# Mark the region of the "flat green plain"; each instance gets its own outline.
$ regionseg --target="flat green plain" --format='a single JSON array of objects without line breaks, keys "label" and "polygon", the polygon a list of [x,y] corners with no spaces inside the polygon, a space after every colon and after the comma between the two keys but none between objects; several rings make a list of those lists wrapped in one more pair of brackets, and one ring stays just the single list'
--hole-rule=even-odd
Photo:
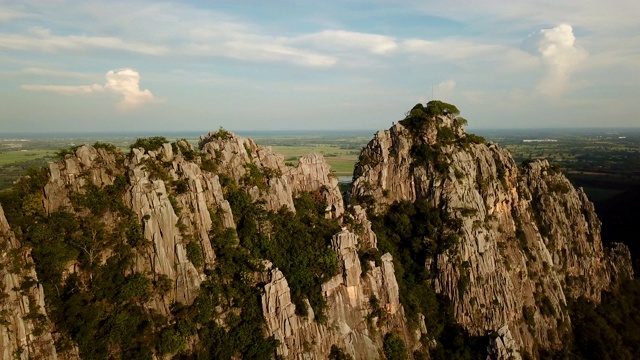
[{"label": "flat green plain", "polygon": [[272,146],[273,151],[284,156],[285,161],[296,164],[298,158],[310,153],[317,153],[323,155],[334,172],[338,176],[351,176],[356,162],[357,162],[359,151],[352,149],[344,149],[338,146],[322,145],[315,146]]},{"label": "flat green plain", "polygon": [[55,151],[49,150],[16,150],[14,151],[0,152],[0,165],[27,161],[31,160],[35,160],[47,157],[51,157],[55,155]]}]

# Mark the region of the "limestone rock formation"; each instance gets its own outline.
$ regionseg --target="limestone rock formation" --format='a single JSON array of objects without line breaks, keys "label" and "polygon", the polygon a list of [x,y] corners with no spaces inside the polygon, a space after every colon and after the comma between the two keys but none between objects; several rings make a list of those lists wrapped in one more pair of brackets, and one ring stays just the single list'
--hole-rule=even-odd
[{"label": "limestone rock formation", "polygon": [[290,290],[286,280],[278,269],[272,269],[262,297],[263,312],[266,319],[268,332],[281,342],[277,353],[286,358],[323,359],[327,357],[332,345],[337,345],[356,359],[379,359],[382,346],[382,336],[389,331],[400,333],[412,343],[418,340],[421,333],[417,334],[418,339],[413,338],[414,334],[409,334],[404,317],[404,313],[399,301],[399,294],[391,256],[387,254],[383,255],[381,266],[374,266],[363,276],[357,252],[358,236],[346,230],[335,235],[332,241],[332,248],[337,252],[341,270],[339,274],[322,285],[322,291],[328,304],[327,321],[321,324],[313,320],[313,310],[309,307],[310,314],[306,318],[295,315],[295,306],[291,301]]},{"label": "limestone rock formation", "polygon": [[[456,321],[473,336],[487,336],[489,359],[522,358],[538,349],[558,349],[570,328],[567,299],[583,296],[599,302],[601,293],[633,275],[628,248],[621,244],[605,249],[600,238],[600,224],[583,190],[575,189],[561,173],[542,159],[518,166],[507,151],[463,131],[464,121],[448,106],[438,113],[417,105],[405,119],[386,131],[379,131],[361,153],[349,195],[349,206],[345,206],[336,178],[321,154],[311,154],[301,157],[294,167],[269,148],[221,129],[202,137],[196,150],[187,141],[142,143],[127,155],[105,144],[75,148],[48,168],[47,180],[32,195],[30,205],[49,217],[62,211],[91,226],[84,239],[97,240],[99,232],[112,235],[94,248],[73,242],[74,250],[91,261],[64,260],[60,285],[73,278],[79,287],[93,282],[91,270],[109,264],[123,247],[132,252],[132,260],[113,277],[141,276],[141,296],[135,303],[154,325],[150,332],[164,342],[151,350],[153,356],[168,358],[177,353],[194,355],[207,340],[198,333],[204,323],[188,325],[191,316],[205,317],[211,332],[223,337],[230,319],[238,320],[243,314],[231,283],[240,282],[250,288],[264,320],[256,332],[279,341],[276,353],[286,359],[325,359],[334,345],[358,359],[380,359],[385,335],[394,332],[410,349],[426,353],[437,344],[428,331],[425,313],[409,320],[401,299],[400,263],[389,253],[380,253],[386,243],[372,230],[372,223],[398,202],[424,202],[447,219],[444,231],[453,239],[450,245],[423,261],[429,274],[428,287],[451,301]],[[0,349],[3,357],[35,358],[77,357],[83,352],[71,344],[72,351],[55,353],[53,326],[47,318],[43,288],[38,282],[29,251],[19,245],[19,233],[13,234],[0,207],[1,278],[0,315]],[[312,305],[291,290],[296,287],[295,276],[288,280],[286,266],[275,267],[269,260],[273,244],[271,228],[277,222],[267,214],[296,214],[296,197],[304,193],[327,209],[314,219],[331,222],[330,232],[317,241],[333,260],[331,273],[316,282],[327,306],[324,315],[316,319]],[[240,193],[254,212],[249,220],[233,197]],[[220,268],[227,256],[240,262],[230,275]],[[253,221],[250,235],[240,234],[241,221]],[[252,258],[246,241],[263,257]],[[188,340],[175,340],[182,330]],[[301,228],[318,226],[310,220]]]},{"label": "limestone rock formation", "polygon": [[344,213],[344,206],[341,194],[338,185],[338,179],[331,171],[330,167],[322,155],[312,153],[301,157],[298,161],[298,166],[294,169],[289,168],[288,176],[293,188],[293,193],[298,194],[304,192],[309,192],[320,191],[321,195],[328,205],[327,215],[332,218],[338,218]]},{"label": "limestone rock formation", "polygon": [[517,345],[513,339],[513,338],[508,327],[505,326],[497,330],[496,334],[492,334],[487,352],[488,352],[487,360],[507,359],[520,360],[522,359],[518,350]]},{"label": "limestone rock formation", "polygon": [[[388,131],[380,131],[362,151],[354,173],[354,182],[350,194],[351,201],[363,204],[378,213],[384,213],[389,206],[398,201],[425,201],[452,219],[458,226],[450,229],[460,239],[455,247],[439,254],[426,264],[433,276],[436,291],[447,296],[454,304],[457,321],[472,334],[481,336],[504,329],[501,340],[493,340],[502,349],[506,344],[516,352],[522,350],[533,353],[534,347],[555,349],[562,346],[561,338],[570,320],[565,308],[566,297],[586,296],[598,301],[601,290],[610,288],[613,278],[631,275],[630,254],[623,245],[614,250],[616,263],[624,264],[616,268],[602,246],[599,224],[592,205],[581,190],[576,190],[560,172],[552,171],[546,161],[535,161],[519,168],[506,150],[463,131],[456,113],[429,114],[420,106],[416,106],[406,119],[397,123]],[[494,355],[501,359],[503,350],[495,350]]]},{"label": "limestone rock formation", "polygon": [[210,156],[219,166],[222,173],[249,187],[249,192],[255,200],[265,200],[265,209],[276,211],[283,207],[294,211],[293,197],[303,192],[319,192],[328,204],[328,216],[338,218],[344,211],[344,207],[336,176],[332,174],[329,166],[320,154],[310,154],[300,158],[297,167],[289,166],[285,164],[282,156],[273,153],[270,147],[258,146],[253,140],[241,137],[224,130],[220,130],[201,137],[200,142],[201,150]]},{"label": "limestone rock formation", "polygon": [[29,251],[21,246],[15,237],[5,217],[2,207],[0,205],[0,358],[5,359],[57,359],[53,338],[51,333],[52,327],[45,311],[45,301],[43,289],[39,283]]}]

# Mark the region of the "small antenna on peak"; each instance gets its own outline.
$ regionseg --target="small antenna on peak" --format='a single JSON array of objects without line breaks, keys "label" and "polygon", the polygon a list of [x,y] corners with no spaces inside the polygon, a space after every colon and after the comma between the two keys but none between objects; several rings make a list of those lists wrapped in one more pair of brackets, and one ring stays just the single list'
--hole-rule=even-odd
[{"label": "small antenna on peak", "polygon": [[434,87],[432,83],[431,101],[432,100],[434,100]]}]

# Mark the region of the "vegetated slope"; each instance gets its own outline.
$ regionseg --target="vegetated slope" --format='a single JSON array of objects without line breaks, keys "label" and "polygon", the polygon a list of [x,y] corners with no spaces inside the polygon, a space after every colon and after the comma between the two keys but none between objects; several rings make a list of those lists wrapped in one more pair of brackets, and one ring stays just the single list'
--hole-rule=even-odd
[{"label": "vegetated slope", "polygon": [[405,120],[378,135],[363,149],[350,194],[355,203],[345,207],[335,178],[321,155],[307,155],[291,167],[269,149],[221,129],[202,137],[197,151],[185,141],[169,143],[163,138],[138,139],[128,155],[107,144],[84,145],[61,153],[61,160],[31,174],[0,195],[0,202],[9,223],[0,220],[4,259],[10,259],[0,270],[5,280],[2,293],[3,353],[22,358],[166,358],[265,359],[277,356],[288,359],[469,358],[543,357],[544,351],[561,350],[571,330],[566,298],[584,297],[597,304],[602,290],[614,289],[617,279],[631,277],[629,254],[623,245],[608,253],[601,245],[598,220],[588,199],[543,160],[517,167],[507,152],[463,131],[464,122],[453,105],[432,102],[414,107]]}]

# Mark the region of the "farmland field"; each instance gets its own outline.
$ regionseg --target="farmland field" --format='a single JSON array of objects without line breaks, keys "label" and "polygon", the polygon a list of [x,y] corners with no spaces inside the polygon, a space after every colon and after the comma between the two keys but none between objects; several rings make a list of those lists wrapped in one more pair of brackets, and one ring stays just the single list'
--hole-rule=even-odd
[{"label": "farmland field", "polygon": [[46,158],[50,158],[54,156],[55,151],[49,150],[14,150],[0,153],[0,166],[8,164],[24,162]]}]

